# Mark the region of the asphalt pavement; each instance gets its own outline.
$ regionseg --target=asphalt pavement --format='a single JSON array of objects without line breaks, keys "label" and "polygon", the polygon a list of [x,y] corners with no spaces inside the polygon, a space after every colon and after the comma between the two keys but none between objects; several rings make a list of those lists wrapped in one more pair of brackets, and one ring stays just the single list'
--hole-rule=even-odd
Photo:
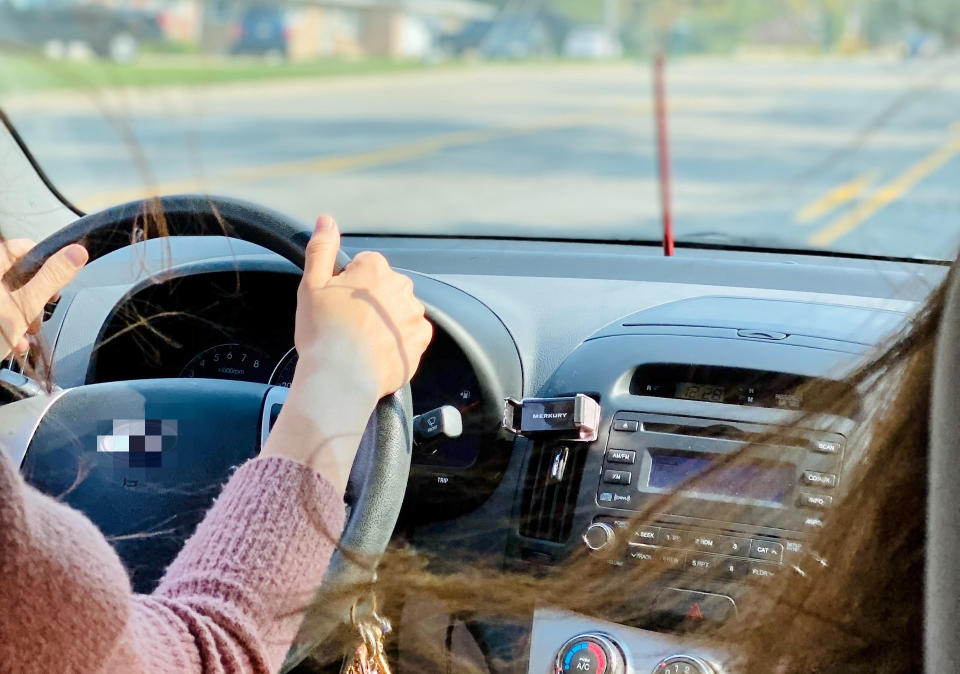
[{"label": "asphalt pavement", "polygon": [[[80,207],[89,211],[151,193],[199,191],[244,197],[309,220],[322,211],[335,214],[346,231],[656,240],[661,226],[649,63],[481,65],[382,75],[147,90],[34,93],[0,100],[55,184]],[[826,249],[883,255],[953,258],[960,236],[960,58],[908,61],[884,58],[783,60],[756,58],[692,59],[670,63],[667,74],[676,238],[737,245]]]}]

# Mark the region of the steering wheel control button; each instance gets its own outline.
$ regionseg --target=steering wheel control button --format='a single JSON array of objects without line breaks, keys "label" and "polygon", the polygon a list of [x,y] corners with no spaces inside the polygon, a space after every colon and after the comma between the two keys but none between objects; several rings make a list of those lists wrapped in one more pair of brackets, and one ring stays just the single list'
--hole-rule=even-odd
[{"label": "steering wheel control button", "polygon": [[834,488],[837,483],[837,474],[825,473],[807,470],[803,472],[802,479],[804,484],[826,488]]},{"label": "steering wheel control button", "polygon": [[669,629],[695,629],[724,622],[736,613],[736,605],[733,599],[726,595],[674,588],[667,588],[657,595],[654,604],[654,618],[657,626]]},{"label": "steering wheel control button", "polygon": [[558,653],[555,662],[555,674],[625,674],[625,663],[623,654],[619,647],[611,638],[601,634],[590,633],[577,636],[565,643]]},{"label": "steering wheel control button", "polygon": [[613,428],[614,431],[633,433],[639,431],[639,422],[635,420],[618,419],[614,421]]},{"label": "steering wheel control button", "polygon": [[609,449],[606,455],[607,463],[612,463],[633,465],[635,463],[636,455],[636,450]]},{"label": "steering wheel control button", "polygon": [[717,674],[717,670],[707,661],[699,657],[684,655],[677,655],[666,658],[659,663],[651,674]]},{"label": "steering wheel control button", "polygon": [[831,507],[833,502],[833,497],[825,494],[807,493],[802,492],[799,497],[799,504],[801,507],[820,510],[825,510]]},{"label": "steering wheel control button", "polygon": [[782,563],[783,549],[782,543],[768,541],[760,539],[754,539],[750,551],[750,557],[754,559],[758,559],[778,563]]},{"label": "steering wheel control button", "polygon": [[596,552],[606,548],[615,542],[616,535],[614,529],[604,522],[595,522],[589,526],[582,536],[582,540],[589,550]]}]

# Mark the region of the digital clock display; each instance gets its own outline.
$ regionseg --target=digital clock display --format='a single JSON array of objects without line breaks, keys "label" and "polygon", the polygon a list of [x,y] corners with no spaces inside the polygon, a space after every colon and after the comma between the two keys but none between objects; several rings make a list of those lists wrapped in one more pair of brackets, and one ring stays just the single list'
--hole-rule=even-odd
[{"label": "digital clock display", "polygon": [[726,387],[718,385],[701,384],[689,382],[681,382],[676,384],[676,388],[674,397],[680,399],[723,403],[726,399]]}]

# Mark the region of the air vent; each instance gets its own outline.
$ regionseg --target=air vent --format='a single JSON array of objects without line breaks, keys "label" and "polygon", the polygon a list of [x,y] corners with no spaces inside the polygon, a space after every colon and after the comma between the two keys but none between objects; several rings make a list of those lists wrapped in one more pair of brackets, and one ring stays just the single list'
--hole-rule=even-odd
[{"label": "air vent", "polygon": [[565,443],[551,442],[536,445],[531,454],[525,478],[518,532],[525,537],[560,543],[565,542],[570,534],[586,452],[586,446],[576,443]]}]

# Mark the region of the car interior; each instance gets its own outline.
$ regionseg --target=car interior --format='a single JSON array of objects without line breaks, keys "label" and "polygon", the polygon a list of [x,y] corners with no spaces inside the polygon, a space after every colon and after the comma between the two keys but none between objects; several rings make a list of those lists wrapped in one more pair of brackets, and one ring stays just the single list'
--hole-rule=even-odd
[{"label": "car interior", "polygon": [[[926,512],[910,514],[925,528],[924,661],[916,670],[936,674],[960,671],[960,275],[952,271],[958,238],[938,209],[955,208],[955,187],[933,177],[921,211],[896,212],[896,200],[960,156],[960,133],[955,122],[943,147],[882,186],[872,165],[787,223],[757,195],[769,188],[759,154],[780,152],[787,160],[770,171],[789,184],[799,165],[823,173],[803,189],[817,189],[839,178],[824,167],[843,158],[828,153],[834,138],[800,137],[829,160],[818,165],[777,145],[742,150],[763,133],[763,115],[793,123],[802,113],[774,98],[794,82],[764,62],[756,88],[766,108],[715,147],[689,133],[699,105],[712,108],[707,130],[741,113],[736,68],[750,69],[750,56],[724,64],[723,76],[697,61],[679,73],[678,124],[689,135],[669,148],[661,54],[642,110],[618,88],[626,68],[594,80],[580,70],[482,70],[468,95],[448,93],[457,72],[442,73],[428,86],[405,74],[380,91],[358,81],[330,86],[346,96],[343,111],[332,101],[316,120],[297,118],[299,100],[314,101],[305,84],[283,82],[275,90],[280,102],[226,80],[237,89],[223,103],[212,97],[186,106],[206,121],[198,123],[197,155],[233,183],[228,195],[182,178],[183,165],[170,160],[157,177],[156,196],[126,186],[137,158],[150,168],[176,153],[158,128],[182,123],[116,93],[111,109],[143,116],[128,129],[155,143],[133,160],[115,157],[115,144],[80,107],[58,110],[61,98],[12,100],[11,115],[0,111],[0,224],[5,238],[39,232],[38,243],[3,280],[11,289],[27,281],[63,245],[82,242],[91,261],[44,312],[38,338],[43,347],[1,363],[0,437],[27,483],[83,512],[109,540],[128,569],[134,591],[149,594],[235,468],[258,454],[282,409],[298,363],[294,337],[297,292],[313,227],[304,209],[326,210],[301,173],[330,182],[324,194],[361,207],[358,229],[345,226],[336,271],[361,251],[377,251],[411,281],[435,335],[410,383],[377,405],[360,445],[347,488],[348,521],[323,586],[336,590],[376,578],[375,564],[388,551],[415,550],[437,574],[481,567],[545,580],[571,560],[594,560],[593,573],[615,585],[625,568],[658,568],[657,580],[643,587],[622,587],[643,618],[625,623],[603,605],[584,613],[541,602],[520,622],[446,607],[441,598],[409,597],[392,605],[388,653],[393,671],[485,674],[732,674],[738,644],[709,636],[736,618],[752,591],[791,574],[844,492],[857,460],[849,449],[870,428],[858,404],[839,410],[826,401],[843,397],[860,401],[861,390],[847,379],[910,323],[938,288],[948,287],[934,366]],[[485,5],[441,44],[457,57],[486,50],[491,58],[542,58],[550,23],[501,16]],[[269,52],[271,66],[296,59],[305,42],[293,28],[306,11],[246,5],[232,34],[225,14],[217,24],[224,54],[258,59]],[[340,657],[319,658],[325,640],[350,620],[350,595],[321,617],[311,642],[292,648],[284,672],[327,674],[343,671]],[[631,49],[603,26],[586,22],[569,30],[569,58],[621,59]],[[616,166],[618,144],[640,141],[622,130],[653,113],[650,159],[656,175],[634,194],[635,165]],[[123,460],[102,451],[115,420],[154,425],[164,445]],[[882,139],[894,165],[908,156],[938,106],[916,106],[918,117]],[[695,185],[679,196],[695,223],[675,237],[671,204],[668,148]],[[655,193],[654,232],[625,233],[619,216]],[[372,143],[349,155],[315,158],[306,146],[322,136],[336,155],[355,122]],[[490,222],[458,212],[453,194],[471,179]],[[591,163],[591,181],[538,179],[553,164]],[[84,176],[61,193],[72,160],[99,147],[102,154]],[[530,192],[515,200],[524,213],[514,235],[509,210],[490,205],[486,195]],[[841,238],[885,209],[875,242]],[[419,183],[404,176],[403,163],[441,154]],[[854,144],[909,106],[899,98],[882,110]],[[598,218],[596,232],[571,225],[589,209],[614,204]],[[492,131],[469,128],[482,115],[518,115]],[[785,245],[850,205],[807,245]],[[857,62],[845,81],[855,95],[872,72]],[[741,219],[731,202],[757,199],[759,216]],[[53,130],[49,137],[22,111],[43,110]],[[488,23],[510,38],[473,40],[472,33]],[[833,62],[795,80],[819,87]],[[696,27],[678,24],[668,38],[686,45]],[[494,82],[531,108],[496,99]],[[111,67],[136,59],[137,46],[122,50]],[[510,157],[517,173],[484,171]],[[684,90],[694,80],[734,91]],[[396,115],[388,123],[363,117],[369,109]],[[441,654],[427,666],[421,660],[424,642]],[[739,193],[724,181],[732,174],[749,184]],[[370,172],[354,185],[336,172]],[[397,204],[369,189],[380,180]],[[825,99],[849,94],[830,81]],[[904,77],[921,97],[911,62]],[[596,93],[600,112],[580,107]],[[470,160],[442,154],[470,148]],[[928,39],[913,39],[914,48],[932,50]],[[724,459],[748,451],[748,462]]]},{"label": "car interior", "polygon": [[[391,479],[353,490],[359,502],[370,488],[392,489],[397,501],[354,511],[353,517],[372,517],[386,540],[357,539],[365,547],[403,540],[455,566],[483,556],[509,568],[540,572],[584,547],[597,551],[611,544],[630,514],[715,455],[812,411],[788,446],[770,447],[748,474],[719,474],[648,527],[630,534],[641,545],[625,554],[676,567],[670,584],[648,590],[664,616],[722,621],[733,613],[743,588],[778,573],[800,552],[843,475],[844,444],[858,429],[857,415],[840,417],[790,392],[811,378],[839,382],[874,347],[895,331],[948,273],[946,264],[683,246],[672,259],[657,246],[557,241],[345,235],[343,253],[377,249],[413,280],[437,333],[410,388],[412,412],[382,444],[397,443]],[[0,408],[7,428],[22,427],[22,469],[32,482],[52,494],[64,489],[78,457],[66,445],[97,435],[96,414],[65,422],[81,402],[108,416],[176,417],[180,442],[205,451],[195,466],[181,460],[154,473],[105,463],[87,446],[93,473],[65,500],[88,513],[109,536],[165,528],[173,535],[117,543],[138,591],[149,591],[196,523],[229,468],[256,451],[263,431],[295,368],[292,327],[306,225],[252,204],[204,197],[164,197],[172,237],[130,241],[142,205],[122,206],[78,218],[40,244],[38,255],[78,238],[90,242],[92,262],[44,316],[43,337],[52,348],[56,392]],[[597,672],[712,672],[724,645],[689,647],[681,632],[615,624],[538,606],[524,634],[499,634],[491,625],[463,623],[456,615],[438,629],[467,635],[446,643],[494,672],[544,672],[584,651]],[[711,502],[725,494],[745,495],[757,503],[734,522],[712,519]],[[504,646],[496,639],[529,641],[529,659],[496,669],[488,656]],[[531,423],[538,410],[570,410],[580,435]],[[7,127],[3,138],[29,168],[29,157]],[[56,201],[40,173],[31,168],[34,189]],[[730,569],[707,580],[701,571],[708,564]],[[399,625],[398,659],[403,672],[403,624]],[[212,203],[223,221],[209,224]],[[170,495],[170,486],[195,487]]]}]

